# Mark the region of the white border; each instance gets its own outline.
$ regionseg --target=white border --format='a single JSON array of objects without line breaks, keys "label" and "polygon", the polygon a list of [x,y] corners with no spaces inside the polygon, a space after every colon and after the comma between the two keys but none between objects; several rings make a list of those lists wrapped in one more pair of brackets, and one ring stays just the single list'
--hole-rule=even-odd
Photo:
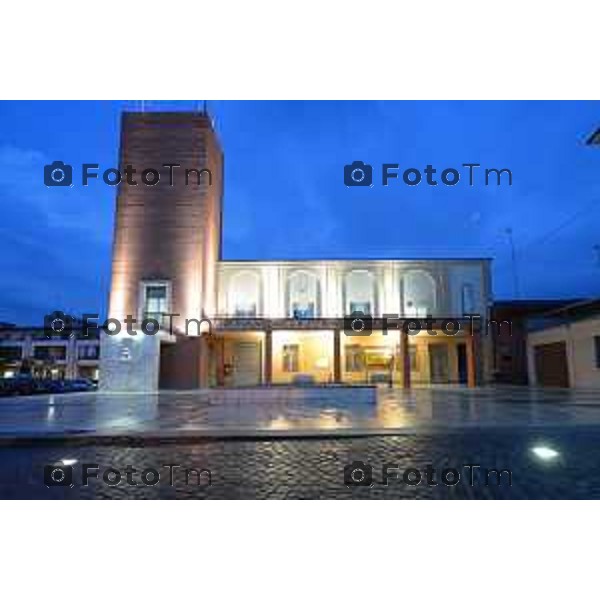
[{"label": "white border", "polygon": [[[204,3],[106,0],[102,3],[62,2],[4,2],[1,23],[2,86],[0,97],[18,99],[214,99],[259,98],[282,99],[423,99],[599,98],[597,8],[591,1],[533,2],[506,0],[501,3],[431,0],[425,3],[306,1],[301,4],[263,1]],[[5,503],[2,537],[3,596],[52,598],[173,597],[202,594],[212,598],[369,598],[381,596],[463,598],[585,598],[595,593],[597,505],[591,502],[421,503],[178,503],[21,503]]]},{"label": "white border", "polygon": [[584,0],[533,2],[506,0],[501,3],[485,3],[480,0],[430,0],[426,3],[392,3],[384,0],[333,2],[306,0],[301,4],[276,1],[171,2],[106,0],[100,4],[66,0],[59,4],[27,0],[3,3],[0,48],[3,59],[1,97],[17,99],[119,99],[130,98],[179,99],[467,99],[514,99],[519,98],[594,99],[599,98],[597,4]]},{"label": "white border", "polygon": [[205,502],[160,502],[88,503],[74,502],[4,504],[5,514],[12,513],[3,523],[3,597],[82,598],[169,598],[186,597],[278,599],[415,597],[470,598],[588,598],[597,587],[594,542],[598,533],[597,505],[592,502],[426,502]]}]

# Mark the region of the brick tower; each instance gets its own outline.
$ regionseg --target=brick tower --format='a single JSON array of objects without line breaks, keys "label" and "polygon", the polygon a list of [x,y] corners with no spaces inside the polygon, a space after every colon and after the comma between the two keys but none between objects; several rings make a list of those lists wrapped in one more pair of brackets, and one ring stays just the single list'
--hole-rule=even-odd
[{"label": "brick tower", "polygon": [[[216,267],[221,254],[221,219],[223,184],[223,155],[209,117],[204,113],[174,112],[123,113],[121,129],[120,168],[123,178],[118,191],[116,208],[109,315],[122,321],[128,314],[140,320],[146,316],[164,319],[164,313],[180,315],[171,318],[176,335],[171,337],[162,370],[166,369],[166,378],[170,387],[197,387],[199,378],[196,344],[190,353],[190,339],[181,337],[185,320],[213,316],[216,304]],[[152,385],[145,385],[147,390],[157,386],[158,353],[166,354],[159,341],[165,345],[164,336],[140,336],[144,338],[160,338],[152,352],[148,347],[153,343],[145,339],[146,351],[139,349],[130,341],[129,359],[131,367],[119,363],[115,342],[105,351],[109,362],[105,364],[105,388],[123,388],[123,378],[116,371],[134,372],[138,359],[148,367],[152,362]],[[185,346],[190,359],[181,373],[181,364],[174,372],[168,365],[180,363],[179,346]],[[131,172],[131,178],[137,185],[126,182],[127,169]]]}]

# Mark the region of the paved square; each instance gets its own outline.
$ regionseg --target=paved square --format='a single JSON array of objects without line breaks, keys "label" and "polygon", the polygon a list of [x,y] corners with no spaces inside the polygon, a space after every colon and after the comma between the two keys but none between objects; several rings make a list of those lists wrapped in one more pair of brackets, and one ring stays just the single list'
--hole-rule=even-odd
[{"label": "paved square", "polygon": [[5,398],[0,399],[0,437],[60,435],[132,435],[181,437],[190,436],[256,436],[277,437],[293,435],[320,435],[387,434],[469,428],[586,425],[600,424],[600,393],[595,391],[545,390],[520,387],[490,387],[474,389],[456,387],[412,389],[326,388],[274,388],[202,390],[190,392],[162,392],[154,395],[85,393],[77,394]]}]

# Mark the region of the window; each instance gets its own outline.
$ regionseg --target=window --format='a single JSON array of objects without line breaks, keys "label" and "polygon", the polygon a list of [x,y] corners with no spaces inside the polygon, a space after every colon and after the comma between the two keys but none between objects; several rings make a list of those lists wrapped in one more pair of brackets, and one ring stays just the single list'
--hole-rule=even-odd
[{"label": "window", "polygon": [[145,284],[144,289],[144,318],[154,318],[160,321],[163,315],[169,313],[167,288],[167,284]]},{"label": "window", "polygon": [[99,357],[99,345],[83,345],[78,347],[78,360],[97,360]]},{"label": "window", "polygon": [[288,277],[286,292],[286,298],[287,312],[291,317],[299,319],[306,318],[314,318],[319,314],[320,290],[318,277],[313,273],[302,271],[296,271]]},{"label": "window", "polygon": [[350,314],[357,312],[361,312],[366,315],[371,315],[371,302],[356,302],[350,301]]},{"label": "window", "polygon": [[61,360],[61,361],[66,359],[66,346],[34,346],[34,359],[39,360],[50,361],[57,360]]},{"label": "window", "polygon": [[290,345],[283,345],[282,354],[282,370],[285,372],[299,372],[299,346],[296,344],[292,344]]},{"label": "window", "polygon": [[15,360],[20,360],[22,356],[22,350],[20,346],[0,346],[0,360],[12,361]]},{"label": "window", "polygon": [[300,303],[294,302],[292,305],[292,315],[294,319],[313,318],[315,315],[315,307],[313,302],[304,303]]},{"label": "window", "polygon": [[428,317],[431,313],[428,306],[415,306],[412,301],[407,301],[405,311],[405,316],[412,317],[420,318],[424,318]]},{"label": "window", "polygon": [[251,318],[257,316],[261,311],[261,277],[259,273],[245,270],[245,271],[236,272],[232,274],[227,287],[228,292],[227,301],[227,313],[236,317],[245,318]]},{"label": "window", "polygon": [[420,318],[429,315],[434,315],[436,311],[436,286],[435,281],[429,273],[422,271],[411,271],[403,275],[402,280],[402,299],[403,315],[409,317],[416,317]]},{"label": "window", "polygon": [[600,336],[594,336],[595,354],[595,364],[596,368],[600,369]]},{"label": "window", "polygon": [[256,316],[257,312],[256,308],[256,304],[247,304],[243,305],[236,305],[234,311],[234,316],[237,317],[247,318]]},{"label": "window", "polygon": [[475,308],[474,289],[472,284],[468,283],[462,286],[462,296],[461,300],[462,312],[464,314],[472,314],[475,312]]},{"label": "window", "polygon": [[343,281],[343,293],[345,300],[344,311],[348,311],[347,315],[356,312],[361,312],[365,314],[372,315],[376,309],[376,292],[375,277],[374,273],[368,270],[360,269],[355,269],[346,274]]},{"label": "window", "polygon": [[347,372],[359,372],[364,371],[365,365],[364,356],[364,352],[360,345],[350,345],[346,346],[345,355],[345,364]]}]

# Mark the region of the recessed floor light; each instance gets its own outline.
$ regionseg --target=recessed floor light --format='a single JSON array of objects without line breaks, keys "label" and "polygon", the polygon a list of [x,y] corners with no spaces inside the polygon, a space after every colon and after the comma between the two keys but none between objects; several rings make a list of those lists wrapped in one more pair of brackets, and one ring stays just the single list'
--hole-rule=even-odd
[{"label": "recessed floor light", "polygon": [[560,455],[559,452],[550,447],[541,445],[540,446],[536,446],[532,448],[533,454],[538,458],[544,460],[551,460],[556,458]]}]

